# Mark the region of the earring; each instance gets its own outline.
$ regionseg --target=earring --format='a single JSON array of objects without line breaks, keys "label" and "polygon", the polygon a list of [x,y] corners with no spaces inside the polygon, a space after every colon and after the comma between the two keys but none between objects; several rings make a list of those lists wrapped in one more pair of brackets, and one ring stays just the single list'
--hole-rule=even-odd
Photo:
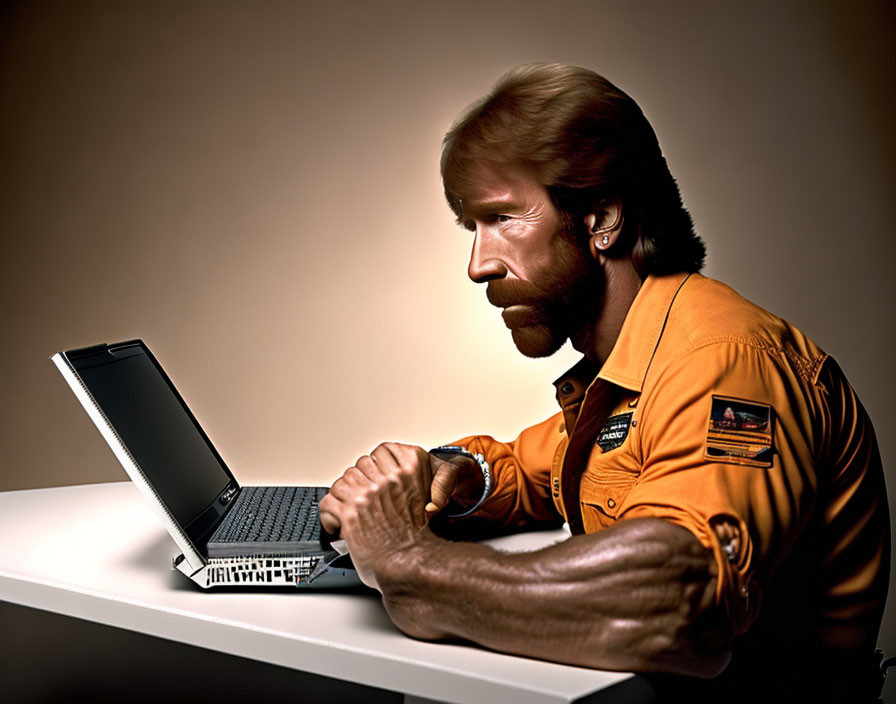
[{"label": "earring", "polygon": [[592,256],[597,257],[603,250],[607,249],[610,242],[610,238],[605,229],[592,230],[593,237],[590,240],[590,247],[592,254]]}]

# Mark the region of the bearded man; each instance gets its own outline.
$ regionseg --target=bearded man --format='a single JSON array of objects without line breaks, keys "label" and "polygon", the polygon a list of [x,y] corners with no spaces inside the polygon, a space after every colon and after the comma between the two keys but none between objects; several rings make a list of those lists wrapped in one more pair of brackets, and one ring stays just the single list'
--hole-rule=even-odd
[{"label": "bearded man", "polygon": [[[783,695],[869,702],[880,683],[872,658],[889,583],[889,517],[880,458],[870,420],[837,364],[796,328],[747,301],[725,285],[699,275],[705,252],[650,125],[633,99],[587,69],[540,64],[517,68],[458,120],[444,139],[441,169],[447,201],[460,223],[474,234],[468,274],[498,307],[519,351],[530,357],[550,356],[568,339],[584,358],[555,383],[560,412],[507,444],[477,435],[434,450],[385,442],[346,471],[320,505],[323,527],[345,539],[364,582],[380,591],[391,619],[407,634],[422,639],[464,638],[493,649],[582,666],[644,673],[662,695],[747,697]],[[556,525],[567,521],[573,537],[536,553],[508,554],[458,539]]]}]

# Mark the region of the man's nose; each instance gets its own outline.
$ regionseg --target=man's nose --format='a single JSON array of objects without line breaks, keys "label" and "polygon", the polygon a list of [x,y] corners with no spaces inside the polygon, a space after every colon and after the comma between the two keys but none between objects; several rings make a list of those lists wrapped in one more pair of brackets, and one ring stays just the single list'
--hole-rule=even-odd
[{"label": "man's nose", "polygon": [[507,268],[495,251],[487,232],[483,230],[477,230],[474,240],[468,267],[468,277],[476,283],[485,283],[491,280],[503,278],[507,275]]}]

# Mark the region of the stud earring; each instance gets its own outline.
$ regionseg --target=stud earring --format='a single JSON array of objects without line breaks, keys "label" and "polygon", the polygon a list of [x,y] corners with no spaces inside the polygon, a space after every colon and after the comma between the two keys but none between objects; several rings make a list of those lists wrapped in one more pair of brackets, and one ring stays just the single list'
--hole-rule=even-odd
[{"label": "stud earring", "polygon": [[605,234],[602,238],[601,240],[601,244],[605,246],[609,244],[609,236]]}]

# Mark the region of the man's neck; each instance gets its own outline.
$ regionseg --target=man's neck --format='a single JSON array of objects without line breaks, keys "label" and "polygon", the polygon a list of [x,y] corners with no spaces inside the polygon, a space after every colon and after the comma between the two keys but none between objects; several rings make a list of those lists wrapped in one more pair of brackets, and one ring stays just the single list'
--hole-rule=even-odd
[{"label": "man's neck", "polygon": [[574,348],[585,355],[592,362],[600,366],[605,362],[615,345],[628,312],[640,288],[642,281],[629,258],[608,260],[603,266],[605,281],[604,294],[595,319],[588,324],[577,334],[573,336],[572,343]]}]

